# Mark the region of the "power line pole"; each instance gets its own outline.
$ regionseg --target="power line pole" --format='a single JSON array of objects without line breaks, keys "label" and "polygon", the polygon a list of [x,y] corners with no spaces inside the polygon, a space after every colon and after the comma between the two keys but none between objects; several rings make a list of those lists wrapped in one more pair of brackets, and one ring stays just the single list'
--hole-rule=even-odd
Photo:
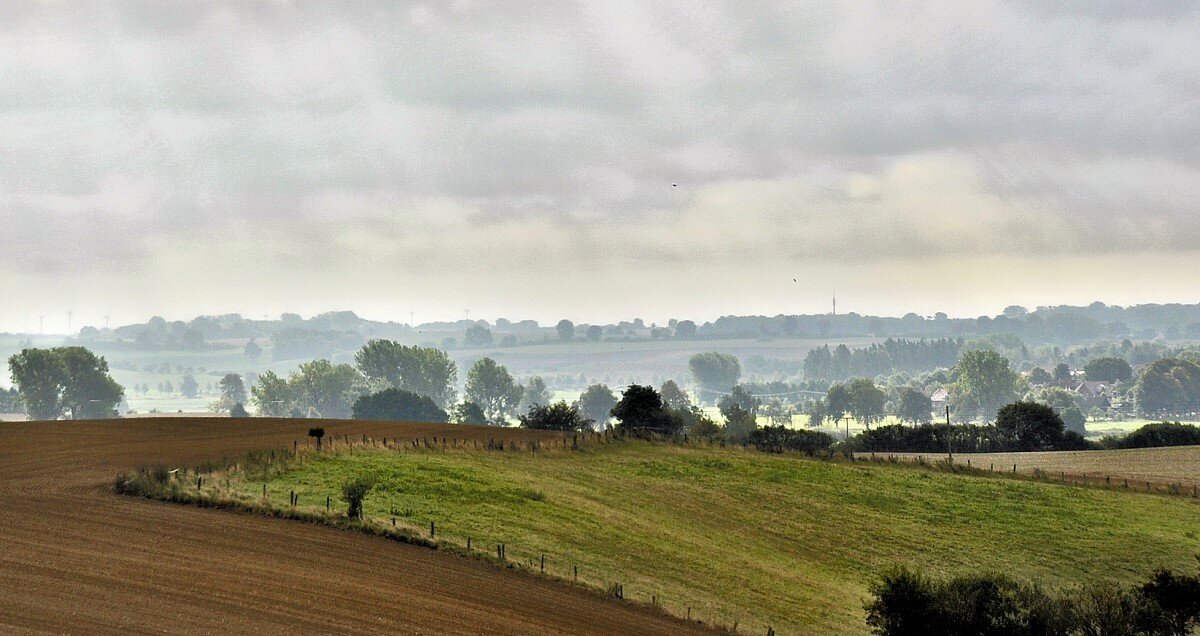
[{"label": "power line pole", "polygon": [[945,408],[945,413],[947,428],[947,443],[949,460],[952,465],[953,461],[952,436],[949,408],[948,404]]}]

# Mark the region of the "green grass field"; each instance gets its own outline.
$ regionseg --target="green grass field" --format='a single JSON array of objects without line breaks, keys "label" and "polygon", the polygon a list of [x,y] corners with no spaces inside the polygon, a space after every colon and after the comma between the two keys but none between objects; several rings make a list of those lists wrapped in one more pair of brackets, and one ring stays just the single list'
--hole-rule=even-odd
[{"label": "green grass field", "polygon": [[[1110,577],[1133,583],[1157,567],[1194,569],[1200,546],[1200,502],[1186,498],[1116,492],[883,464],[855,464],[766,455],[739,450],[625,442],[580,451],[507,452],[358,449],[352,452],[311,454],[268,482],[269,497],[281,507],[294,489],[302,503],[323,510],[327,494],[336,502],[341,483],[356,475],[372,475],[380,485],[366,500],[366,514],[386,521],[396,509],[400,524],[425,531],[436,521],[440,539],[462,546],[470,536],[476,550],[494,552],[496,543],[506,543],[508,559],[528,564],[545,554],[549,573],[570,578],[575,564],[583,581],[598,587],[623,582],[627,598],[649,601],[653,594],[670,611],[725,625],[737,623],[748,633],[764,633],[769,624],[782,633],[865,633],[863,606],[869,582],[890,565],[907,564],[940,574],[994,570],[1057,587]],[[261,497],[262,480],[235,474],[230,483],[246,497]]]}]

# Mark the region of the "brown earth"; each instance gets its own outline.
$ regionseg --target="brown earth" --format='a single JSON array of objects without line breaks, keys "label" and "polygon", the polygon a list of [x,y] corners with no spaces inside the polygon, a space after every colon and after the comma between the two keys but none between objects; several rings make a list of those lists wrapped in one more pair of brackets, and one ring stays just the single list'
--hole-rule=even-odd
[{"label": "brown earth", "polygon": [[[965,465],[970,460],[972,467],[1008,471],[1016,464],[1018,472],[1025,474],[1039,468],[1052,477],[1061,473],[1068,476],[1085,477],[1100,483],[1109,478],[1119,481],[1127,479],[1134,488],[1148,482],[1155,486],[1179,484],[1187,488],[1200,487],[1200,446],[1180,446],[1136,449],[994,453],[955,453],[954,458],[956,463]],[[946,454],[918,453],[879,453],[912,459],[923,457],[929,461],[946,459]]]},{"label": "brown earth", "polygon": [[[175,467],[303,441],[313,420],[174,418],[83,422],[25,422],[0,424],[0,633],[388,633],[654,634],[706,633],[702,627],[564,583],[503,569],[485,562],[351,532],[291,521],[114,496],[109,486],[117,472],[145,463],[162,462]],[[529,438],[536,432],[465,426],[334,421],[322,423],[330,435],[412,438],[437,435],[464,438]]]}]

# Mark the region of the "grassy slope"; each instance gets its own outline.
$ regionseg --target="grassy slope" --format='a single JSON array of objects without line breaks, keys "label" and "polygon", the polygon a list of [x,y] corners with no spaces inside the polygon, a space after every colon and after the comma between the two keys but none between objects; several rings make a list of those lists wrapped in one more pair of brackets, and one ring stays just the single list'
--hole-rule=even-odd
[{"label": "grassy slope", "polygon": [[[1073,488],[1050,484],[957,475],[909,467],[836,463],[769,456],[733,450],[685,448],[630,443],[578,453],[510,453],[365,450],[316,458],[269,482],[272,499],[285,502],[291,489],[299,491],[302,503],[324,501],[348,476],[365,473],[378,477],[384,485],[367,499],[367,514],[386,518],[393,507],[402,511],[401,523],[424,528],[435,519],[441,537],[459,543],[471,536],[477,549],[493,550],[497,542],[507,543],[509,559],[528,563],[544,551],[550,572],[568,576],[572,564],[579,564],[581,578],[598,586],[623,581],[628,598],[647,599],[655,593],[673,613],[693,606],[694,616],[759,632],[769,624],[793,633],[862,632],[866,584],[882,569],[894,563],[921,565],[937,573],[994,569],[1056,585],[1109,576],[1133,581],[1159,566],[1191,568],[1200,549],[1200,503],[1187,499]],[[261,494],[261,482],[234,482],[249,494]]]}]

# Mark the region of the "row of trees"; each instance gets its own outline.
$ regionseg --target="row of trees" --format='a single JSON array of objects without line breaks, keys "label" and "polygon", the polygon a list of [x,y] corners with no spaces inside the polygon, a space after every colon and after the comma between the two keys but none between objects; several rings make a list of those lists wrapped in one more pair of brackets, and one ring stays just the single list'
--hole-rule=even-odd
[{"label": "row of trees", "polygon": [[904,371],[911,372],[920,372],[953,366],[964,344],[961,339],[910,340],[889,338],[883,342],[852,350],[843,344],[831,349],[828,345],[812,349],[806,356],[803,365],[805,376],[810,379],[823,379],[829,381],[841,381],[855,377],[872,377]]},{"label": "row of trees", "polygon": [[544,381],[535,375],[522,385],[501,365],[489,358],[481,358],[469,369],[466,377],[464,401],[456,406],[458,373],[457,365],[444,351],[430,347],[410,346],[387,340],[374,340],[365,344],[355,355],[355,365],[333,363],[327,360],[316,360],[301,364],[298,370],[285,378],[269,371],[262,374],[251,392],[252,400],[262,415],[279,417],[298,416],[316,416],[338,418],[353,417],[355,402],[361,397],[395,389],[379,400],[406,402],[405,394],[428,398],[441,412],[451,413],[464,422],[501,424],[535,404],[546,405],[550,403],[550,393]]},{"label": "row of trees", "polygon": [[880,427],[865,431],[848,440],[848,446],[855,451],[885,452],[925,452],[938,453],[950,451],[971,452],[1017,452],[1059,450],[1083,450],[1093,447],[1079,432],[1068,430],[1063,420],[1053,408],[1036,402],[1014,402],[999,409],[993,425],[949,425],[943,424],[906,427],[897,425]]}]

